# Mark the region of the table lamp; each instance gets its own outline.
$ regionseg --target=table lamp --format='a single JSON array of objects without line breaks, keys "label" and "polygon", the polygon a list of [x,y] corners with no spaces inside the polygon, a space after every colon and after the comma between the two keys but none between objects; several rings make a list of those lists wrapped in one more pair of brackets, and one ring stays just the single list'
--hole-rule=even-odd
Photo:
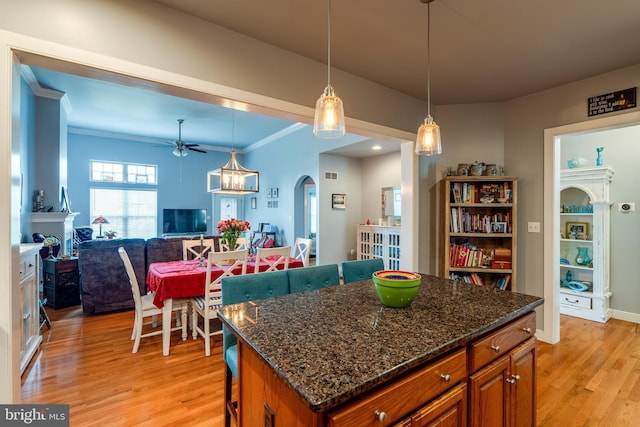
[{"label": "table lamp", "polygon": [[99,224],[99,236],[98,234],[97,238],[103,238],[102,231],[102,225],[105,224],[109,224],[109,221],[105,218],[103,216],[99,216],[93,220],[92,224]]}]

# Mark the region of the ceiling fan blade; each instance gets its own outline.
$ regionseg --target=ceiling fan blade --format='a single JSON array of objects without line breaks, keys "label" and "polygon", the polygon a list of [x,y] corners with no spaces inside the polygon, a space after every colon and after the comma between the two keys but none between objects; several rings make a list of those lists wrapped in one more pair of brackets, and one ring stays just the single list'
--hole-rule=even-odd
[{"label": "ceiling fan blade", "polygon": [[196,147],[200,145],[198,144],[188,144],[184,143],[183,145],[186,147]]},{"label": "ceiling fan blade", "polygon": [[208,153],[204,150],[203,150],[195,148],[189,147],[187,145],[187,149],[191,151],[194,151],[202,153]]}]

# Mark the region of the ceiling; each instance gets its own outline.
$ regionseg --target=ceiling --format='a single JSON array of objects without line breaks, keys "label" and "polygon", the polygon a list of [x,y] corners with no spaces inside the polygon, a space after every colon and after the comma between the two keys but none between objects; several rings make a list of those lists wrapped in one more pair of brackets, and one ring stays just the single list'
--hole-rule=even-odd
[{"label": "ceiling", "polygon": [[[542,0],[525,2],[520,0],[436,0],[431,3],[431,101],[435,104],[460,104],[501,102],[614,70],[640,62],[640,0]],[[303,131],[311,135],[311,128],[285,120],[238,111],[234,114],[222,107],[125,86],[33,68],[33,73],[41,86],[66,92],[73,110],[68,119],[72,128],[106,131],[170,142],[177,139],[177,118],[185,119],[182,131],[183,142],[205,144],[205,150],[233,146],[239,150],[274,139],[282,132]],[[426,101],[426,40],[427,6],[419,0],[342,0],[331,3],[331,66]],[[267,2],[240,0],[154,0],[159,4],[227,28],[323,63],[327,60],[327,3],[315,0],[271,0]],[[360,157],[372,154],[371,145],[380,144],[385,152],[398,148],[397,143],[367,140],[362,147],[352,146],[344,151],[345,155]]]}]

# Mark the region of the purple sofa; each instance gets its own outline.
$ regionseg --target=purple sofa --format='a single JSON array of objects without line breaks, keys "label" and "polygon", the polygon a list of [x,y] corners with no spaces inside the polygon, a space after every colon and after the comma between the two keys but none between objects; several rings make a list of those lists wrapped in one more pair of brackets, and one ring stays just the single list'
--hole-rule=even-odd
[{"label": "purple sofa", "polygon": [[[147,240],[139,238],[111,239],[98,239],[81,242],[78,249],[78,264],[80,280],[80,289],[82,306],[84,314],[104,313],[118,310],[133,309],[134,303],[126,271],[117,251],[122,246],[126,250],[136,274],[140,290],[143,295],[147,293],[146,282],[146,274],[149,264],[156,262],[162,262],[182,259],[182,242],[186,237],[180,238],[152,238]],[[218,244],[219,236],[206,236],[214,239],[214,250],[219,250]]]}]

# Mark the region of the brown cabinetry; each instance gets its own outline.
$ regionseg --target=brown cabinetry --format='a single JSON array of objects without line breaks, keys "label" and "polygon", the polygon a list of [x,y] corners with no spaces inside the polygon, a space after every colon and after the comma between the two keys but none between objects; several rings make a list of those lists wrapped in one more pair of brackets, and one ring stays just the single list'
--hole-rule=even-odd
[{"label": "brown cabinetry", "polygon": [[517,220],[517,178],[501,176],[453,176],[442,180],[442,232],[443,236],[442,257],[442,276],[475,284],[511,290],[515,289],[516,274]]},{"label": "brown cabinetry", "polygon": [[72,257],[67,260],[43,260],[44,282],[44,296],[47,300],[47,304],[55,309],[63,308],[80,304],[78,261],[77,257]]},{"label": "brown cabinetry", "polygon": [[535,338],[530,338],[469,377],[469,427],[514,426],[535,426],[535,380],[536,342]]},{"label": "brown cabinetry", "polygon": [[451,390],[419,410],[409,417],[397,424],[396,426],[407,427],[459,427],[466,426],[467,415],[466,410],[467,396],[467,388],[466,384],[460,384]]}]

